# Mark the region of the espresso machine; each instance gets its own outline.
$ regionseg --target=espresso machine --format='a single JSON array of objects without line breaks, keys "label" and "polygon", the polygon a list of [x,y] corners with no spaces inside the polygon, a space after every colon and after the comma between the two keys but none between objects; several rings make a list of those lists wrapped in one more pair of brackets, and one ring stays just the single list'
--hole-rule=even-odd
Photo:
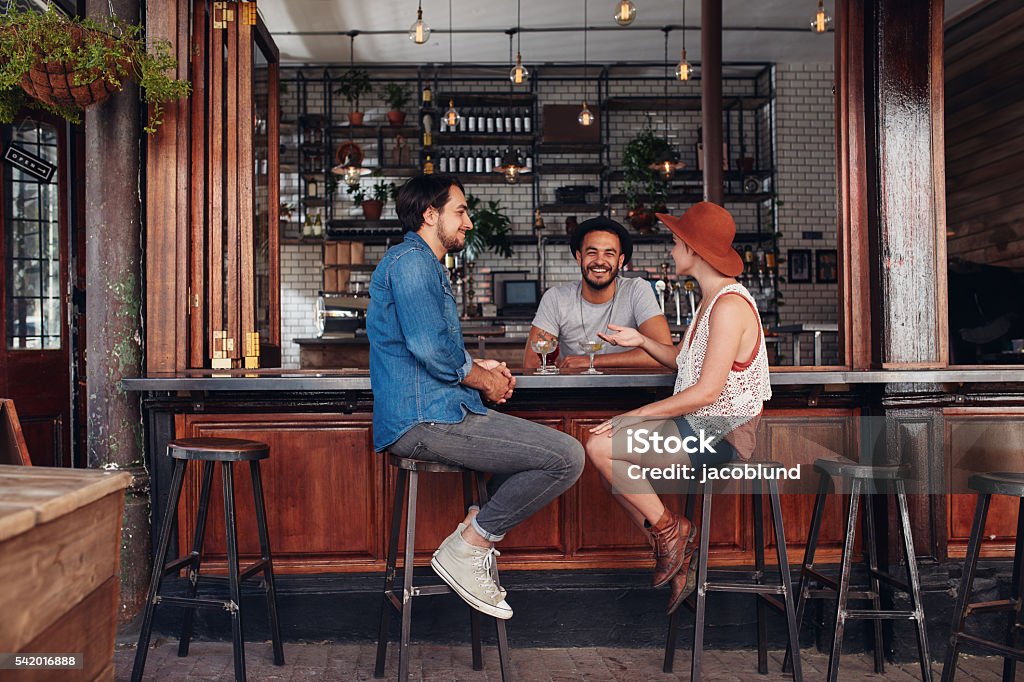
[{"label": "espresso machine", "polygon": [[315,320],[318,338],[354,338],[360,330],[365,330],[365,318],[370,299],[368,294],[350,293],[336,293],[320,291],[315,304]]}]

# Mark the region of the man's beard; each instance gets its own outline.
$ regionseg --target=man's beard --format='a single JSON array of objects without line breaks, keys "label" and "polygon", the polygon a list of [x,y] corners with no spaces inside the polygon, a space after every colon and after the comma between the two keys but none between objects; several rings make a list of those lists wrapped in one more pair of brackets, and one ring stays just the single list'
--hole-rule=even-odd
[{"label": "man's beard", "polygon": [[445,228],[445,224],[443,219],[439,218],[438,229],[438,237],[443,247],[450,253],[454,253],[461,252],[465,246],[464,239],[460,244],[459,237],[459,231],[457,228],[453,233],[448,233]]},{"label": "man's beard", "polygon": [[585,266],[581,266],[581,273],[583,278],[592,289],[601,290],[611,285],[616,279],[619,271],[618,267],[612,267],[609,271],[609,279],[605,282],[596,282],[588,276],[588,268]]}]

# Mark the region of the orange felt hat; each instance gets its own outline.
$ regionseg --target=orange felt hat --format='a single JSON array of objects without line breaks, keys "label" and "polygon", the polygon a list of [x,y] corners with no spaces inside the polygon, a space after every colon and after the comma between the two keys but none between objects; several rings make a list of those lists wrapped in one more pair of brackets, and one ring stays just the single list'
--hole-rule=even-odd
[{"label": "orange felt hat", "polygon": [[694,204],[680,217],[657,213],[657,218],[679,237],[709,264],[724,275],[734,277],[742,273],[744,265],[742,259],[732,246],[736,231],[735,221],[727,210],[715,204],[705,201]]}]

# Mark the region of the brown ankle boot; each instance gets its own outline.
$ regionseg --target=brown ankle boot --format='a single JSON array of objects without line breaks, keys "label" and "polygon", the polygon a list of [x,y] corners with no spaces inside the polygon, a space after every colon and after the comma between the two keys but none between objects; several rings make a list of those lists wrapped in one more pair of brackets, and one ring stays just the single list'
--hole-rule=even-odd
[{"label": "brown ankle boot", "polygon": [[694,590],[696,586],[696,577],[697,567],[693,562],[693,552],[689,550],[684,557],[683,566],[670,581],[670,596],[666,612],[671,616]]},{"label": "brown ankle boot", "polygon": [[682,567],[686,547],[694,535],[694,526],[690,524],[689,534],[684,536],[680,520],[667,508],[660,519],[650,528],[652,536],[655,542],[655,550],[656,564],[652,582],[654,587],[660,587],[666,584]]}]

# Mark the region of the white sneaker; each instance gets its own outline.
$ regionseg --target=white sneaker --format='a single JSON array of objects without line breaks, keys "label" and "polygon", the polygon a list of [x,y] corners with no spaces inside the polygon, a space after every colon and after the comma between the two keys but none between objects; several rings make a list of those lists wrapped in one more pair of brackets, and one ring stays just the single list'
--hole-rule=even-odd
[{"label": "white sneaker", "polygon": [[457,594],[473,608],[486,614],[501,619],[509,619],[512,615],[512,610],[505,600],[505,592],[494,582],[495,558],[500,555],[496,549],[477,547],[467,542],[462,538],[461,531],[458,530],[447,538],[435,552],[431,561],[432,568]]},{"label": "white sneaker", "polygon": [[[492,578],[497,585],[499,581],[496,561],[492,563],[492,571],[491,569]],[[465,522],[460,522],[455,532],[455,534],[461,535],[463,531],[467,526]],[[502,599],[505,599],[507,595],[507,591],[500,584],[498,587]],[[500,552],[495,549],[495,555],[500,557]]]}]

